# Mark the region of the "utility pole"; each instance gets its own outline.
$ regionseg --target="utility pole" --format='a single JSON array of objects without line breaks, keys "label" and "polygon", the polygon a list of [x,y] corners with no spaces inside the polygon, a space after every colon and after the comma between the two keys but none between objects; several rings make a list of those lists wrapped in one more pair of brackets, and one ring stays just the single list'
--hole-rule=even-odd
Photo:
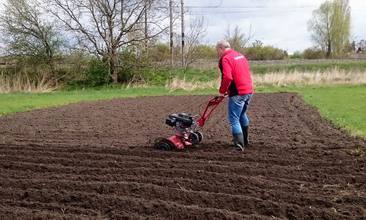
[{"label": "utility pole", "polygon": [[170,14],[170,48],[171,58],[170,62],[172,69],[174,64],[174,59],[173,42],[173,0],[169,0]]},{"label": "utility pole", "polygon": [[147,13],[149,6],[149,0],[145,0],[145,9],[144,13],[145,31],[144,29],[145,35],[145,43],[144,41],[145,45],[144,44],[145,48],[146,57],[148,57],[148,20],[147,15],[148,17],[148,11]]},{"label": "utility pole", "polygon": [[184,53],[185,49],[184,51],[185,45],[185,31],[184,14],[184,0],[181,0],[181,30],[182,40],[181,51],[182,49],[181,54],[181,58],[182,68],[184,68],[184,55],[185,55]]}]

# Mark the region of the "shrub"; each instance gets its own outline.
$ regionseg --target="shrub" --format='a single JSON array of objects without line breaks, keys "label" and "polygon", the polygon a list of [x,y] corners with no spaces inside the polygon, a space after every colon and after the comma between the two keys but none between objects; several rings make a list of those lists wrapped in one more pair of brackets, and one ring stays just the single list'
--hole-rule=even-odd
[{"label": "shrub", "polygon": [[100,60],[96,59],[92,59],[89,63],[88,68],[85,74],[86,76],[86,78],[85,83],[89,86],[100,86],[105,84],[109,82],[110,81],[110,77],[108,71],[108,67],[106,63]]},{"label": "shrub", "polygon": [[246,48],[244,52],[246,56],[249,60],[282,60],[286,58],[287,56],[287,52],[283,50],[270,46],[254,45],[254,46]]},{"label": "shrub", "polygon": [[291,56],[290,54],[290,58],[293,59],[299,59],[303,58],[303,54],[299,51],[295,51]]},{"label": "shrub", "polygon": [[304,50],[303,54],[303,58],[308,59],[322,59],[326,57],[324,52],[322,50],[315,48],[309,48],[305,50]]},{"label": "shrub", "polygon": [[158,62],[162,62],[170,59],[170,49],[168,45],[167,44],[159,43],[149,49],[149,58],[151,61]]},{"label": "shrub", "polygon": [[217,53],[215,47],[210,46],[206,45],[197,45],[196,48],[196,53],[198,58],[201,59],[217,59]]}]

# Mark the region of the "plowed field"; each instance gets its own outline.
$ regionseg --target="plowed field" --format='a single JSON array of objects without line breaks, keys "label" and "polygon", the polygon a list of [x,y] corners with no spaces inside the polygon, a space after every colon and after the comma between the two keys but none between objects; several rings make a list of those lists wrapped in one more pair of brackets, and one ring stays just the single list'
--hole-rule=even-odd
[{"label": "plowed field", "polygon": [[252,146],[242,154],[232,150],[230,132],[226,117],[226,103],[221,105],[203,128],[204,140],[200,146],[182,151],[163,152],[152,149],[150,144],[158,137],[170,136],[174,132],[163,122],[169,113],[181,112],[198,113],[210,97],[204,96],[134,98],[74,104],[62,107],[20,113],[0,118],[0,219],[216,219],[366,219],[366,159],[364,152],[366,140],[349,136],[320,117],[316,110],[308,106],[296,94],[280,93],[276,94],[256,94],[250,107],[251,127],[250,135]]}]

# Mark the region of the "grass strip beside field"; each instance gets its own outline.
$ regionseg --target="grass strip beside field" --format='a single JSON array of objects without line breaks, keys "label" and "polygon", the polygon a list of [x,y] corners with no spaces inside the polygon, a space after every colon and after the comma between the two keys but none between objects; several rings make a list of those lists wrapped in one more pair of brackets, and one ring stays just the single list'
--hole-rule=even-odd
[{"label": "grass strip beside field", "polygon": [[354,135],[366,137],[366,86],[334,86],[332,87],[319,87],[317,88],[305,87],[298,90],[303,96],[305,101],[319,109],[322,116],[330,120],[336,125],[344,128]]},{"label": "grass strip beside field", "polygon": [[164,87],[133,88],[110,88],[90,89],[66,91],[58,91],[47,93],[18,93],[0,94],[0,116],[18,112],[22,112],[37,109],[59,106],[80,102],[87,101],[105,100],[110,99],[131,97],[152,96],[175,95],[190,95],[211,94],[215,91],[206,89],[191,91],[177,90],[171,91]]},{"label": "grass strip beside field", "polygon": [[322,116],[326,118],[337,126],[345,129],[352,135],[366,137],[366,85],[351,86],[349,85],[339,85],[337,86],[315,86],[293,87],[261,87],[257,88],[257,92],[263,92],[267,93],[276,92],[295,92],[300,94],[304,98],[305,102],[317,108]]},{"label": "grass strip beside field", "polygon": [[289,63],[284,63],[264,64],[255,64],[251,65],[252,72],[256,74],[275,73],[288,72],[286,73],[297,72],[323,72],[333,70],[335,69],[339,71],[352,72],[358,72],[366,70],[366,60],[344,60],[334,61],[330,60],[326,61],[317,63],[306,63],[308,62],[300,63],[291,62]]}]

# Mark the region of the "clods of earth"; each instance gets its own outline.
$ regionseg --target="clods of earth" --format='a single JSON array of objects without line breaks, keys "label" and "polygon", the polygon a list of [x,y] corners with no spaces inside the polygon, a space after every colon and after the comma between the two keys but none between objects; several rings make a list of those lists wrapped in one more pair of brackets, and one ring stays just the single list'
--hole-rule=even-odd
[{"label": "clods of earth", "polygon": [[296,94],[280,93],[276,94],[255,94],[248,113],[251,119],[250,138],[252,145],[243,153],[236,152],[230,145],[231,139],[226,113],[226,102],[219,106],[203,129],[204,139],[199,146],[181,151],[162,152],[151,147],[156,137],[167,137],[175,133],[164,122],[168,114],[180,112],[197,113],[205,106],[209,96],[154,97],[134,98],[73,104],[66,106],[14,114],[0,118],[0,219],[217,219],[366,219],[366,158],[365,154],[366,140],[350,136],[321,117],[315,109],[305,104]]}]

